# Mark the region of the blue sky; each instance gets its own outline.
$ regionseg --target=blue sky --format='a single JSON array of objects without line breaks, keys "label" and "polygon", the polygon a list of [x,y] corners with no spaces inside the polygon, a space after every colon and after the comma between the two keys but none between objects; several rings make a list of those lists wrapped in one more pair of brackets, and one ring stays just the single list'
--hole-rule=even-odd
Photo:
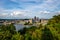
[{"label": "blue sky", "polygon": [[36,16],[40,18],[47,18],[45,19],[50,18],[54,15],[60,14],[60,0],[0,0],[0,18],[7,19],[14,19],[27,18],[34,18],[32,17]]}]

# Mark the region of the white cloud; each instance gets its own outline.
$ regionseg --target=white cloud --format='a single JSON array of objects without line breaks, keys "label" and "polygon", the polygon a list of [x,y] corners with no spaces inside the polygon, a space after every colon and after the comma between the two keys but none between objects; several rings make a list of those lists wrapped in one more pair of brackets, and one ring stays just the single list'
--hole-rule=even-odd
[{"label": "white cloud", "polygon": [[4,17],[2,16],[7,16],[9,14],[5,13],[4,13],[0,14],[0,16]]},{"label": "white cloud", "polygon": [[0,18],[14,18],[12,19],[16,18],[14,19],[25,18],[30,18],[27,16],[27,12],[29,11],[23,10],[4,10],[4,9],[0,11]]},{"label": "white cloud", "polygon": [[40,11],[40,14],[44,13],[45,14],[49,13],[51,12],[45,11]]},{"label": "white cloud", "polygon": [[10,14],[13,16],[15,16],[19,15],[24,14],[24,12],[18,11],[14,11]]}]

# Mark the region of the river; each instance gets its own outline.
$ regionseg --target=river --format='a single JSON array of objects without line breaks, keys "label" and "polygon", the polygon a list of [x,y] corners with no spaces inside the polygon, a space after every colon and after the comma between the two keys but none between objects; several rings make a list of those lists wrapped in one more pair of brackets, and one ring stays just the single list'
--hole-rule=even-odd
[{"label": "river", "polygon": [[16,29],[16,31],[21,30],[25,27],[28,28],[32,26],[33,25],[28,25],[18,24],[14,24],[14,25]]}]

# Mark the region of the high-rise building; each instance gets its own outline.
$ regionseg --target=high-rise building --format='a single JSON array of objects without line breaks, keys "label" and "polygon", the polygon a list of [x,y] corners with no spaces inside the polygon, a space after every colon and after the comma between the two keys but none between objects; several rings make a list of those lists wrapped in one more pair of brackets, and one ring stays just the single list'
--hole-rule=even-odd
[{"label": "high-rise building", "polygon": [[37,19],[35,15],[34,20],[36,20]]},{"label": "high-rise building", "polygon": [[39,22],[40,19],[38,19],[40,18],[35,16],[33,19],[34,22]]}]

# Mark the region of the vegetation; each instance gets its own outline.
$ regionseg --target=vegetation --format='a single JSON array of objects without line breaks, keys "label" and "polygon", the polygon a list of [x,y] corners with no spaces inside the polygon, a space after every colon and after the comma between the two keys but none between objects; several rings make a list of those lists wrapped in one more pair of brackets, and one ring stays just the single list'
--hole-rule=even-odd
[{"label": "vegetation", "polygon": [[19,32],[16,31],[14,26],[12,25],[14,24],[8,25],[5,26],[5,25],[0,26],[0,40],[60,40],[60,15],[55,15],[54,17],[53,15],[53,19],[52,17],[44,27],[41,23],[39,27],[33,26],[29,28],[25,28],[22,30],[17,31]]},{"label": "vegetation", "polygon": [[25,25],[31,25],[33,24],[29,22],[25,22],[24,26]]}]

